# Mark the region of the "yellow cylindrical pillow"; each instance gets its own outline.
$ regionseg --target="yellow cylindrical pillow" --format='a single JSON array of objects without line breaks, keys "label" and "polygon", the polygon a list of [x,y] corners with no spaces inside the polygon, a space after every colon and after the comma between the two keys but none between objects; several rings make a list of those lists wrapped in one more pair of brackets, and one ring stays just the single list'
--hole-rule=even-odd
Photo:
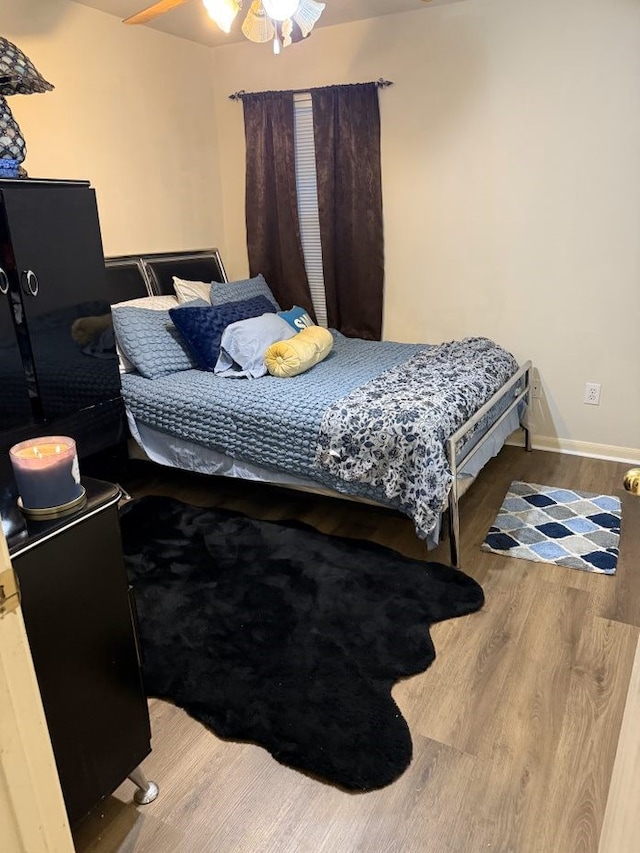
[{"label": "yellow cylindrical pillow", "polygon": [[315,325],[304,329],[289,339],[277,342],[269,346],[265,354],[265,364],[269,373],[274,376],[282,378],[295,376],[307,370],[325,358],[331,350],[333,345],[333,337],[329,329]]}]

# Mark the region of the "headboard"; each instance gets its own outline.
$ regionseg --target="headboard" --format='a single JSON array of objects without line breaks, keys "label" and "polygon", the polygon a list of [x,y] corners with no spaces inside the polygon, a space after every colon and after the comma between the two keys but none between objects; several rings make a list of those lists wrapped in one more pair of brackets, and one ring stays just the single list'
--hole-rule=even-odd
[{"label": "headboard", "polygon": [[109,300],[112,304],[150,295],[147,283],[142,266],[141,259],[137,256],[116,256],[105,258],[105,266],[109,292]]},{"label": "headboard", "polygon": [[227,282],[228,278],[218,249],[214,248],[205,250],[135,255],[112,256],[105,258],[105,264],[111,304],[142,297],[161,295],[174,295],[173,276],[192,281],[212,281]]},{"label": "headboard", "polygon": [[154,254],[142,256],[140,260],[149,292],[154,295],[174,295],[173,276],[190,281],[212,282],[210,281],[227,282],[228,280],[218,249],[213,248],[205,250]]}]

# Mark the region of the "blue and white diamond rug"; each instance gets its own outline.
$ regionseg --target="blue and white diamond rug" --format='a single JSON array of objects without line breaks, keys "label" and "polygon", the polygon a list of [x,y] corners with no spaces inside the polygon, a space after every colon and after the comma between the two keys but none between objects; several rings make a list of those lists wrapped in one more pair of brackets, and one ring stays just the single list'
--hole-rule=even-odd
[{"label": "blue and white diamond rug", "polygon": [[497,516],[482,545],[482,550],[507,556],[548,563],[591,572],[614,574],[617,566],[621,519],[621,500],[616,497],[516,481],[512,483]]}]

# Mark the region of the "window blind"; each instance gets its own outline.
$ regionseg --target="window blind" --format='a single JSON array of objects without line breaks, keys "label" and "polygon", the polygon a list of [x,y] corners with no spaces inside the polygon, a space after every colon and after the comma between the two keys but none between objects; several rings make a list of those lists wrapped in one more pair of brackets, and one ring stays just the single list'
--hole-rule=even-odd
[{"label": "window blind", "polygon": [[318,208],[317,185],[312,103],[311,95],[307,93],[294,95],[294,133],[296,182],[301,238],[304,260],[313,304],[318,324],[327,327],[327,316]]}]

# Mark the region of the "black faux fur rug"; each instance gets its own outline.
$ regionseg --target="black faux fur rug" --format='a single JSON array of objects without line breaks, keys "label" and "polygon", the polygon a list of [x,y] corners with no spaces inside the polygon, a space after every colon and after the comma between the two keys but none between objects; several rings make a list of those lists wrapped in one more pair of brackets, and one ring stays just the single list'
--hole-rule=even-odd
[{"label": "black faux fur rug", "polygon": [[149,496],[126,505],[122,513],[122,531],[127,568],[134,587],[140,626],[145,686],[149,695],[170,699],[223,738],[255,742],[269,751],[278,761],[348,789],[364,791],[383,787],[396,779],[411,762],[412,746],[409,729],[390,693],[395,681],[426,669],[436,657],[428,626],[432,623],[472,612],[483,606],[483,589],[466,574],[443,565],[412,560],[374,543],[327,536],[301,523],[260,522],[227,510],[194,508],[167,497]]}]

